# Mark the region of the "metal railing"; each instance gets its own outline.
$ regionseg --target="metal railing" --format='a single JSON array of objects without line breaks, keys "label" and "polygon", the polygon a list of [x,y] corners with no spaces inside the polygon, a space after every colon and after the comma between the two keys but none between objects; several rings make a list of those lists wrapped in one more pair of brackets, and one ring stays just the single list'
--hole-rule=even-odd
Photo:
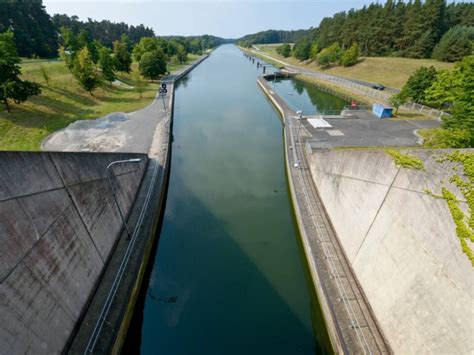
[{"label": "metal railing", "polygon": [[[362,324],[358,318],[351,301],[356,299],[352,290],[348,291],[344,286],[339,275],[341,274],[336,267],[335,261],[339,263],[343,273],[345,273],[344,267],[342,266],[343,262],[339,258],[337,251],[331,253],[326,243],[329,241],[324,240],[321,226],[316,217],[317,214],[314,210],[309,191],[307,190],[311,187],[306,186],[311,182],[305,181],[305,173],[299,164],[301,161],[299,157],[297,157],[297,148],[295,145],[293,150],[296,161],[294,165],[294,168],[298,169],[304,197],[305,199],[305,205],[309,213],[312,223],[315,228],[316,234],[318,241],[321,246],[331,273],[335,282],[336,288],[350,321],[350,327],[355,331],[357,339],[362,349],[364,354],[373,354],[364,333],[361,328]],[[293,119],[289,117],[290,125],[289,129],[291,141],[294,142]],[[330,242],[335,250],[332,239]],[[301,160],[307,160],[304,156]],[[353,297],[349,297],[349,293],[353,295]]]},{"label": "metal railing", "polygon": [[404,105],[403,106],[403,107],[410,110],[417,111],[426,115],[431,118],[437,118],[435,119],[440,120],[445,116],[451,117],[451,114],[420,104],[416,103],[408,103]]}]

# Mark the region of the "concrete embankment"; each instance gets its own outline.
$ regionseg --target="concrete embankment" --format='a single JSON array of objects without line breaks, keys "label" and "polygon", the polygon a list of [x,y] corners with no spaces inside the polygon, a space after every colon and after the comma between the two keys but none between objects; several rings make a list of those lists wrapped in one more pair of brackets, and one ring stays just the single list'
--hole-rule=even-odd
[{"label": "concrete embankment", "polygon": [[[109,265],[105,271],[103,280],[98,288],[89,308],[69,349],[69,353],[92,353],[97,354],[120,353],[130,322],[154,244],[158,236],[157,228],[160,217],[164,209],[171,155],[172,120],[174,100],[174,88],[175,82],[187,74],[209,56],[206,55],[197,61],[163,80],[167,82],[169,93],[165,99],[165,107],[161,98],[145,109],[137,112],[138,115],[146,116],[157,115],[158,122],[150,139],[148,150],[149,164],[145,174],[143,183],[130,217],[130,224],[134,226],[131,241],[122,240],[118,245]],[[129,146],[133,146],[134,142],[129,142]]]},{"label": "concrete embankment", "polygon": [[305,155],[305,146],[301,143],[300,138],[295,131],[297,115],[280,96],[275,93],[265,79],[259,77],[257,81],[261,88],[281,114],[284,126],[284,132],[286,167],[290,190],[297,223],[300,233],[303,247],[316,293],[319,299],[323,315],[326,321],[329,336],[333,347],[336,353],[390,353],[390,349],[380,329],[354,273],[351,268],[336,235],[312,181]]},{"label": "concrete embankment", "polygon": [[21,353],[48,354],[59,353],[65,348],[83,313],[117,242],[122,226],[119,213],[105,175],[106,166],[113,161],[140,157],[141,163],[117,166],[110,171],[112,185],[125,216],[130,212],[149,160],[146,155],[136,154],[31,153],[17,152],[0,152],[0,256],[0,313],[2,317],[0,328],[0,353],[5,354],[17,354]]},{"label": "concrete embankment", "polygon": [[[443,186],[456,193],[459,200],[463,201],[464,197],[449,181],[457,164],[448,161],[440,162],[438,157],[447,151],[414,150],[407,153],[422,159],[425,170],[416,170],[397,167],[392,157],[382,150],[374,151],[349,150],[345,151],[316,151],[309,157],[312,176],[341,243],[374,312],[394,352],[402,354],[433,353],[446,353],[466,354],[474,352],[472,340],[474,332],[474,271],[468,258],[463,252],[447,202],[439,197]],[[460,207],[466,211],[467,207],[465,202],[460,202]]]},{"label": "concrete embankment", "polygon": [[[185,75],[207,57],[205,57],[167,79],[170,87],[165,110],[162,98],[155,101],[149,109],[143,111],[142,115],[158,115],[153,126],[147,131],[151,135],[145,154],[133,153],[78,153],[70,152],[16,153],[0,152],[0,290],[0,312],[3,321],[0,327],[0,354],[30,353],[34,354],[75,353],[119,353],[124,338],[156,236],[156,230],[160,214],[164,206],[171,149],[171,136],[174,81]],[[140,157],[140,163],[115,165],[110,171],[111,181],[119,203],[126,217],[131,236],[126,234],[105,175],[109,162]],[[143,143],[138,141],[136,151],[142,151]],[[133,142],[127,141],[128,146],[133,148]]]}]

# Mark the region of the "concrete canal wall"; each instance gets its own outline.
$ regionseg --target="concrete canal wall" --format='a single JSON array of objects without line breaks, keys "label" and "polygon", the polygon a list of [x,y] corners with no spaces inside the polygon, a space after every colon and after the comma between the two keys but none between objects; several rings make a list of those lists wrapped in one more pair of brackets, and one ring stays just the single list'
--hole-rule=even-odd
[{"label": "concrete canal wall", "polygon": [[76,153],[46,153],[0,152],[0,275],[0,312],[2,320],[0,327],[0,354],[18,354],[22,353],[47,354],[60,353],[66,345],[85,309],[116,243],[122,227],[122,223],[107,181],[104,177],[107,166],[111,161],[134,158],[143,159],[140,163],[116,166],[110,173],[119,204],[127,216],[132,207],[148,162],[147,156],[142,154]]},{"label": "concrete canal wall", "polygon": [[285,148],[285,160],[290,192],[303,247],[314,287],[317,296],[325,319],[329,338],[335,353],[378,353],[383,354],[391,352],[373,315],[355,276],[350,267],[331,224],[313,184],[304,149],[304,145],[295,139],[295,118],[296,114],[280,96],[274,92],[268,83],[263,77],[258,77],[257,82],[272,103],[282,116]]},{"label": "concrete canal wall", "polygon": [[[186,74],[208,56],[204,57],[169,78],[168,112],[162,111],[163,116],[156,127],[148,154],[133,153],[15,152],[0,152],[0,285],[0,354],[35,354],[82,353],[86,350],[92,353],[119,353],[127,330],[155,238],[160,213],[163,208],[169,170],[174,82]],[[129,241],[122,229],[122,223],[105,175],[105,170],[109,162],[140,157],[141,163],[117,165],[110,172],[119,203],[127,219],[132,237]]]},{"label": "concrete canal wall", "polygon": [[132,232],[132,237],[130,241],[121,240],[118,244],[110,263],[104,273],[103,279],[76,334],[67,352],[72,354],[88,352],[93,353],[120,353],[133,315],[145,272],[152,254],[153,247],[158,236],[157,227],[165,206],[165,199],[168,182],[171,156],[173,104],[175,82],[187,74],[209,56],[206,55],[174,74],[164,78],[168,86],[168,93],[166,97],[166,110],[162,109],[163,102],[160,97],[149,107],[154,106],[154,110],[147,111],[147,115],[158,115],[159,121],[152,135],[150,147],[147,153],[149,161],[137,199],[129,218]]},{"label": "concrete canal wall", "polygon": [[[317,151],[309,156],[311,172],[316,186],[341,243],[374,312],[394,352],[402,354],[431,353],[446,353],[468,354],[474,351],[472,340],[474,332],[474,270],[467,256],[462,252],[456,228],[445,200],[432,196],[427,190],[439,196],[443,185],[457,194],[458,199],[464,199],[456,187],[449,183],[449,178],[454,175],[453,163],[436,161],[437,157],[445,151],[415,150],[408,152],[424,161],[425,170],[416,170],[397,167],[392,157],[381,150],[373,151],[345,150],[341,151]],[[461,208],[467,209],[466,203],[461,202]]]}]

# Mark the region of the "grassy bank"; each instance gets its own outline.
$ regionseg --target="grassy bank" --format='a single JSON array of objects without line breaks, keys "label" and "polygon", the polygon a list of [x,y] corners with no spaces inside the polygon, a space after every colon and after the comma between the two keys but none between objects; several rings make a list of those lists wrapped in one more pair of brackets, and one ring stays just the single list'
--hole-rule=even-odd
[{"label": "grassy bank", "polygon": [[393,57],[369,57],[361,58],[358,64],[351,67],[334,66],[328,69],[323,69],[313,61],[308,61],[302,62],[293,57],[284,58],[276,53],[276,49],[277,45],[256,45],[261,51],[275,58],[296,66],[306,67],[305,68],[330,74],[364,81],[380,83],[386,86],[401,89],[412,73],[422,66],[433,66],[437,69],[449,69],[453,67],[453,63],[446,63],[430,59],[417,59]]},{"label": "grassy bank", "polygon": [[[12,104],[12,112],[8,113],[1,107],[0,112],[0,150],[38,150],[41,142],[45,137],[55,131],[65,127],[76,120],[95,119],[113,112],[130,112],[144,107],[151,103],[155,96],[158,87],[158,83],[146,83],[141,94],[134,86],[133,75],[138,69],[136,63],[132,67],[132,74],[119,74],[118,79],[130,86],[119,86],[106,83],[94,91],[92,96],[81,88],[62,61],[40,61],[30,60],[22,63],[23,78],[37,82],[42,85],[42,94],[31,98],[26,102],[20,105]],[[47,85],[41,71],[42,66],[50,78]],[[169,70],[174,71],[179,69],[183,66],[169,65]],[[194,61],[198,57],[189,55],[188,62]]]},{"label": "grassy bank", "polygon": [[[330,73],[336,75],[350,77],[352,76],[331,72],[331,70],[353,70],[352,78],[362,80],[376,81],[373,78],[370,80],[359,75],[360,72],[366,72],[368,76],[371,71],[379,72],[379,75],[390,76],[396,77],[396,74],[391,73],[390,69],[379,65],[375,68],[369,69],[360,69],[360,67],[365,60],[355,66],[347,68],[341,67],[336,67],[326,70],[321,69],[315,62],[301,62],[292,57],[285,58],[277,54],[275,50],[278,45],[256,45],[260,50],[253,49],[253,51],[245,50],[253,55],[259,57],[268,62],[270,62],[263,54],[274,57],[276,59],[293,65],[320,72]],[[328,91],[349,101],[354,100],[365,105],[371,105],[380,101],[370,96],[361,94],[343,86],[314,77],[300,74],[297,78],[304,81],[312,83],[327,90]],[[366,58],[364,59],[375,60],[388,63],[392,60],[406,61],[409,65],[402,66],[402,70],[408,79],[410,70],[415,70],[420,66],[433,62],[443,65],[452,66],[452,64],[443,63],[430,60],[423,60],[400,58]],[[397,120],[430,120],[432,118],[419,111],[406,109],[401,107],[396,116],[391,119]],[[353,69],[359,67],[358,71]]]}]

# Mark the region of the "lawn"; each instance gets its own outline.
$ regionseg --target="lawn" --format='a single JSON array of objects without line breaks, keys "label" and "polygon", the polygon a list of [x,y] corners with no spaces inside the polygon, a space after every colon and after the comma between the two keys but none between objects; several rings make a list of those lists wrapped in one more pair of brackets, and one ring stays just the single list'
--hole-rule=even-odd
[{"label": "lawn", "polygon": [[303,66],[310,69],[344,77],[366,81],[380,83],[386,86],[400,89],[406,82],[411,74],[416,70],[422,66],[433,66],[437,69],[448,69],[452,68],[453,64],[430,59],[417,59],[393,57],[369,57],[361,58],[360,62],[354,66],[350,67],[335,66],[328,69],[323,69],[313,61],[302,62],[292,57],[285,58],[277,54],[275,50],[276,45],[257,45],[258,48],[265,53],[293,65],[299,66]]},{"label": "lawn", "polygon": [[[19,105],[12,104],[12,112],[8,113],[1,107],[0,112],[0,150],[39,150],[41,141],[48,135],[55,131],[65,127],[76,120],[95,119],[113,112],[130,112],[147,106],[155,98],[158,83],[146,83],[142,93],[133,87],[133,73],[139,69],[135,63],[132,67],[132,74],[119,74],[117,78],[132,87],[121,87],[105,83],[99,88],[93,91],[93,96],[80,87],[62,61],[46,61],[28,60],[22,63],[23,78],[37,82],[42,85],[42,95],[31,97],[28,101]],[[47,84],[41,72],[42,65],[50,77],[49,84]],[[177,70],[183,66],[169,65],[170,72]],[[189,55],[188,62],[194,61],[198,57]]]}]

